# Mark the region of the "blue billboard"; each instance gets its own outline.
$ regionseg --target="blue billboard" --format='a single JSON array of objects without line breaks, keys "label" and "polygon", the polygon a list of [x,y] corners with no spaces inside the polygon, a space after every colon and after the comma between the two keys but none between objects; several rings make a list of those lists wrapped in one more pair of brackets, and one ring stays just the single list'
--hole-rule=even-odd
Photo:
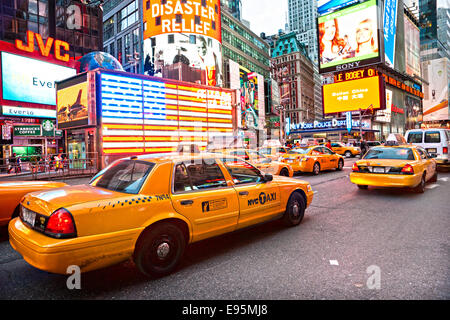
[{"label": "blue billboard", "polygon": [[361,0],[318,0],[317,7],[318,5],[318,14],[319,16],[336,11],[337,10],[355,3],[364,1],[366,0],[359,1]]},{"label": "blue billboard", "polygon": [[397,16],[397,10],[398,0],[385,0],[384,14],[383,31],[384,38],[385,58],[385,62],[388,66],[392,68],[394,67],[395,47],[396,30]]}]

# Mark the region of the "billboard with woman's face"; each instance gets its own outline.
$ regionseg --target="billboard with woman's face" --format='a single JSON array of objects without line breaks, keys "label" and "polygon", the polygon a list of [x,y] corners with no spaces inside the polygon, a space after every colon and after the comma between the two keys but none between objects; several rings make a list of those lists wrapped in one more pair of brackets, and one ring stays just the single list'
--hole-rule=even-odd
[{"label": "billboard with woman's face", "polygon": [[355,68],[370,64],[375,63],[380,61],[380,54],[377,0],[370,0],[363,3],[357,4],[327,15],[318,18],[319,52],[319,65],[320,73],[339,71]]}]

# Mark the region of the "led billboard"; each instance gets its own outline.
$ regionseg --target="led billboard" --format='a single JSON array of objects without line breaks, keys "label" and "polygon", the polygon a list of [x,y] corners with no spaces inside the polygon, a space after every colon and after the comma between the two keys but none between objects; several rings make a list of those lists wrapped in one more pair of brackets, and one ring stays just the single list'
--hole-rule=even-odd
[{"label": "led billboard", "polygon": [[396,39],[397,14],[398,0],[385,0],[384,10],[383,33],[384,39],[385,63],[392,68],[394,68],[395,49]]},{"label": "led billboard", "polygon": [[4,100],[8,100],[31,103],[51,105],[56,106],[56,89],[55,82],[71,77],[77,74],[75,69],[59,65],[5,52],[1,52],[2,78],[2,91]]},{"label": "led billboard", "polygon": [[411,76],[421,76],[420,67],[420,31],[418,27],[404,14],[404,26],[405,34],[404,32],[405,46],[406,72],[408,74]]},{"label": "led billboard", "polygon": [[448,88],[448,62],[447,58],[441,58],[428,61],[422,63],[423,77],[430,83],[428,85],[424,83],[423,116],[423,121],[448,120],[449,118],[448,97],[449,93]]},{"label": "led billboard", "polygon": [[220,0],[193,0],[189,1],[177,0],[163,2],[159,0],[143,0],[144,34],[144,50],[145,64],[144,71],[148,75],[184,81],[211,86],[222,86],[222,81],[221,19],[220,14]]},{"label": "led billboard", "polygon": [[174,152],[180,144],[198,144],[201,150],[205,150],[208,143],[214,136],[233,136],[233,120],[232,111],[233,95],[231,91],[217,88],[198,86],[186,83],[174,82],[154,78],[132,77],[124,74],[108,73],[102,72],[100,77],[101,107],[101,114],[99,118],[101,122],[103,154],[112,155]]},{"label": "led billboard", "polygon": [[317,4],[318,12],[319,16],[332,12],[350,5],[359,2],[366,1],[364,0],[317,0]]},{"label": "led billboard", "polygon": [[366,110],[372,105],[374,110],[384,109],[385,105],[381,98],[383,90],[383,82],[381,76],[376,76],[360,79],[340,82],[331,84],[323,85],[323,114],[331,114],[342,113],[351,111]]},{"label": "led billboard", "polygon": [[320,73],[324,73],[351,69],[375,63],[380,62],[378,14],[377,0],[369,0],[320,17],[318,18],[319,60],[319,69]]}]

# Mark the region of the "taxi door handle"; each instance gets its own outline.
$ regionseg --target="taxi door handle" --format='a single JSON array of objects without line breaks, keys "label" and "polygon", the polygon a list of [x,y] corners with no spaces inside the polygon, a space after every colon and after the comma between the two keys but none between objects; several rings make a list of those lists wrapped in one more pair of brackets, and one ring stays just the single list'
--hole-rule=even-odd
[{"label": "taxi door handle", "polygon": [[193,200],[184,200],[179,203],[184,206],[191,205],[193,204]]},{"label": "taxi door handle", "polygon": [[239,195],[242,196],[248,196],[249,194],[249,192],[247,191],[243,191],[239,192]]}]

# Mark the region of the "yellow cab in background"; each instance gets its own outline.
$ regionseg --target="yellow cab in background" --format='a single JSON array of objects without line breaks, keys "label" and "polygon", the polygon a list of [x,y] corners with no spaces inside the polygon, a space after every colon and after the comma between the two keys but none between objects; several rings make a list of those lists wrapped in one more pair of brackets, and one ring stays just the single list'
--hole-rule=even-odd
[{"label": "yellow cab in background", "polygon": [[342,156],[335,153],[329,149],[323,146],[311,146],[309,147],[299,147],[289,150],[287,154],[283,155],[280,159],[283,163],[286,163],[292,166],[294,172],[309,172],[318,175],[321,171],[334,169],[341,171],[344,166],[344,159]]},{"label": "yellow cab in background", "polygon": [[0,183],[0,227],[6,226],[11,219],[19,216],[20,200],[28,193],[36,191],[45,190],[63,187],[68,184],[58,182],[36,181],[11,181],[9,182],[5,181]]},{"label": "yellow cab in background", "polygon": [[257,149],[257,152],[260,154],[270,158],[275,161],[277,160],[283,155],[287,153],[289,149],[285,147],[280,147],[282,146],[278,147],[261,147]]},{"label": "yellow cab in background", "polygon": [[423,193],[427,182],[436,182],[437,178],[436,161],[423,148],[406,143],[402,135],[395,134],[391,134],[388,138],[385,145],[371,148],[362,159],[354,163],[352,171],[350,175],[350,181],[355,184],[361,189],[368,189],[368,186],[380,187],[413,188],[416,192]]},{"label": "yellow cab in background", "polygon": [[29,193],[21,202],[20,217],[13,219],[9,224],[10,243],[15,250],[19,252],[28,263],[39,269],[54,273],[65,274],[69,265],[77,265],[84,272],[109,266],[132,258],[140,272],[151,277],[160,277],[174,271],[182,258],[186,245],[263,222],[280,218],[288,226],[298,225],[302,221],[305,210],[311,203],[314,194],[309,182],[283,177],[276,177],[262,172],[249,163],[235,157],[204,153],[186,155],[180,154],[132,157],[118,160],[95,176],[88,185],[69,186],[49,191]]},{"label": "yellow cab in background", "polygon": [[293,177],[294,171],[292,167],[288,164],[278,161],[273,161],[271,158],[267,157],[259,152],[251,149],[238,148],[236,149],[225,149],[218,151],[224,154],[238,157],[244,160],[249,162],[262,171],[268,173],[275,175],[279,175],[289,177]]},{"label": "yellow cab in background", "polygon": [[[348,158],[357,156],[361,154],[360,148],[356,147],[348,146],[341,142],[331,142],[331,150],[336,153],[340,155],[342,155]],[[327,145],[325,144],[327,143],[320,144],[324,146]]]}]

